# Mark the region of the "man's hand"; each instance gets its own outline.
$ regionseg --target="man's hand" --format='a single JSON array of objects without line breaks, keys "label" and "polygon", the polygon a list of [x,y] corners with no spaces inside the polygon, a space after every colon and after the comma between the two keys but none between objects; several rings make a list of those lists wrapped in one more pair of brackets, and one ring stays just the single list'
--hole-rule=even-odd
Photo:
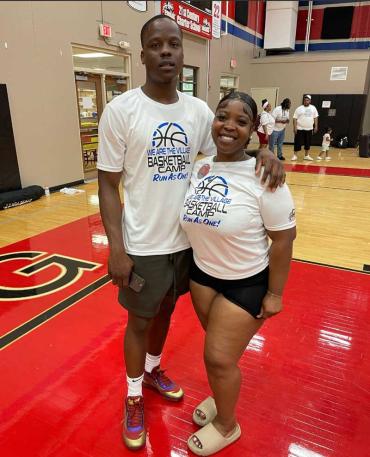
[{"label": "man's hand", "polygon": [[293,127],[295,128],[293,129],[295,136],[297,133],[297,128]]},{"label": "man's hand", "polygon": [[266,319],[271,317],[281,312],[283,307],[282,302],[282,298],[275,295],[270,295],[268,292],[263,299],[261,311],[259,315],[256,317],[259,319]]},{"label": "man's hand", "polygon": [[285,181],[285,171],[282,162],[276,158],[274,154],[266,148],[267,149],[260,149],[256,156],[256,175],[259,176],[261,172],[262,166],[264,166],[264,170],[261,182],[264,184],[269,177],[268,188],[272,191],[276,190],[278,186],[282,186]]},{"label": "man's hand", "polygon": [[134,264],[130,257],[122,250],[117,251],[111,250],[109,255],[108,264],[108,276],[112,279],[112,283],[120,288],[128,286],[131,273]]},{"label": "man's hand", "polygon": [[318,129],[316,126],[314,129],[314,130],[315,135],[318,131]]}]

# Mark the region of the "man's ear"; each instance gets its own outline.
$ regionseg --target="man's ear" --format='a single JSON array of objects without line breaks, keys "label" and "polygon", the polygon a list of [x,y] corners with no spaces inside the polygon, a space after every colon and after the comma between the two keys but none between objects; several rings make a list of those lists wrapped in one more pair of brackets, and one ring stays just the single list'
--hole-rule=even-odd
[{"label": "man's ear", "polygon": [[141,50],[140,56],[142,64],[145,64],[145,59],[144,52],[145,51]]}]

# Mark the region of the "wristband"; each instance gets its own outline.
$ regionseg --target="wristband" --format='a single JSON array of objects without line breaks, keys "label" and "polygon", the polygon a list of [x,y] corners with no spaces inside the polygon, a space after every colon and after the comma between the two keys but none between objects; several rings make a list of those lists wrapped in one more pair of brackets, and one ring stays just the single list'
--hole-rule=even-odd
[{"label": "wristband", "polygon": [[275,294],[273,293],[269,290],[268,289],[267,294],[268,294],[274,297],[281,298],[282,298],[282,295]]}]

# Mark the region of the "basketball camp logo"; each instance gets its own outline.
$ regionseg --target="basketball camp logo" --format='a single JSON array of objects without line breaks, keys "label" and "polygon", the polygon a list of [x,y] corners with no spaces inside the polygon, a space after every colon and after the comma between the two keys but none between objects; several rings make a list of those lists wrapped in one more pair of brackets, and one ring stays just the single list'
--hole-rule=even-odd
[{"label": "basketball camp logo", "polygon": [[164,146],[174,147],[179,145],[186,146],[188,145],[188,141],[187,136],[183,128],[179,124],[175,123],[164,122],[156,128],[153,134],[152,139],[152,148],[156,147],[158,148]]},{"label": "basketball camp logo", "polygon": [[147,164],[149,168],[153,169],[153,175],[152,182],[172,181],[188,179],[190,170],[190,148],[187,134],[185,130],[179,123],[169,122],[161,122],[155,129],[152,135],[151,142],[151,146],[147,151]]},{"label": "basketball camp logo", "polygon": [[195,190],[195,195],[205,195],[207,196],[218,195],[222,197],[226,197],[229,191],[227,181],[223,177],[219,176],[209,176],[202,180],[199,184]]},{"label": "basketball camp logo", "polygon": [[226,179],[221,176],[215,175],[208,176],[201,180],[195,189],[193,194],[188,197],[185,202],[185,213],[183,216],[183,220],[187,222],[194,223],[203,224],[217,228],[219,227],[222,221],[221,217],[227,213],[227,209],[231,202],[231,199],[229,195],[229,187]]}]

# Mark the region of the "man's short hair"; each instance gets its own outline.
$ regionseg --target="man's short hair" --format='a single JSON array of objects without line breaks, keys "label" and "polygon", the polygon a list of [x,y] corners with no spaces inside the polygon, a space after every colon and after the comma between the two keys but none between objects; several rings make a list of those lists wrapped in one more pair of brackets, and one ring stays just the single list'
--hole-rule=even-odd
[{"label": "man's short hair", "polygon": [[143,41],[145,33],[151,23],[159,19],[167,19],[175,23],[178,27],[180,32],[181,38],[181,40],[183,36],[181,28],[178,25],[172,18],[166,15],[162,14],[157,14],[159,15],[154,16],[147,21],[143,26],[141,30],[140,36],[142,48],[144,45]]}]

